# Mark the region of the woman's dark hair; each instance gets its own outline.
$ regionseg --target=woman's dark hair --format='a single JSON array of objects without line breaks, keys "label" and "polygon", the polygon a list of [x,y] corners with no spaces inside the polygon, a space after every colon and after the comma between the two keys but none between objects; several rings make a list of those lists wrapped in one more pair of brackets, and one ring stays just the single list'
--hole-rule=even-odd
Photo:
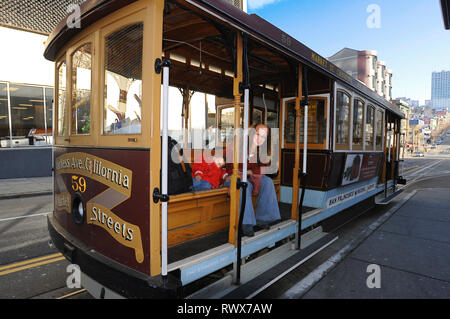
[{"label": "woman's dark hair", "polygon": [[267,150],[267,156],[271,157],[271,131],[269,127],[267,125],[263,124],[254,124],[249,127],[250,134],[253,133],[250,137],[249,135],[249,141],[253,142],[253,134],[256,134],[257,129],[265,129],[267,133],[266,138],[263,144],[257,147],[258,161],[259,163],[260,150],[261,148]]}]

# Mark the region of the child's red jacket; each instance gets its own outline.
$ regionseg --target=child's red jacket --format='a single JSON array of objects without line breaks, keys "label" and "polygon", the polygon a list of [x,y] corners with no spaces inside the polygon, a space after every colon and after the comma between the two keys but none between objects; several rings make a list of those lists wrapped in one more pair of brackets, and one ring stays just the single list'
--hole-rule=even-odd
[{"label": "child's red jacket", "polygon": [[208,158],[203,156],[197,157],[192,167],[192,177],[201,176],[202,179],[210,183],[213,189],[218,188],[223,184],[225,179],[228,175],[226,170],[217,166],[212,158]]}]

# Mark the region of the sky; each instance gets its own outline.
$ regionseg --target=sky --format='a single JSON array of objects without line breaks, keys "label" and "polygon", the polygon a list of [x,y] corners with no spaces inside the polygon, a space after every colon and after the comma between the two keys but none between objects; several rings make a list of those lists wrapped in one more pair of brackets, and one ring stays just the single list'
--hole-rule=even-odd
[{"label": "sky", "polygon": [[281,29],[324,57],[328,57],[346,47],[358,50],[374,50],[378,52],[378,59],[386,62],[387,68],[393,70],[393,97],[406,97],[420,101],[421,105],[426,100],[431,99],[431,75],[433,71],[450,70],[450,30],[445,30],[439,0],[281,0],[248,0],[248,13],[255,13]]}]

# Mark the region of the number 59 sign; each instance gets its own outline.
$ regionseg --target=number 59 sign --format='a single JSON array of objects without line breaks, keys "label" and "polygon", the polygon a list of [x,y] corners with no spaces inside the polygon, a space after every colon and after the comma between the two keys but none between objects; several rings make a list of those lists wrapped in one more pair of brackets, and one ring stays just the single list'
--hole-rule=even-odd
[{"label": "number 59 sign", "polygon": [[72,178],[72,188],[75,192],[80,191],[78,192],[84,193],[86,190],[86,181],[84,177],[81,177],[73,175]]}]

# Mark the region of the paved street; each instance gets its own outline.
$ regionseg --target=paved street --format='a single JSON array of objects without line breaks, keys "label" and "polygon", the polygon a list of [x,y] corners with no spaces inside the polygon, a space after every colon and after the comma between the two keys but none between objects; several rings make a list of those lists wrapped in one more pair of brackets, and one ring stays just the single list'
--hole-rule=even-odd
[{"label": "paved street", "polygon": [[[344,212],[324,223],[326,230],[338,234],[339,240],[278,282],[259,294],[257,298],[450,298],[450,276],[446,265],[450,264],[450,239],[448,229],[450,221],[449,209],[450,179],[450,158],[428,153],[422,158],[406,158],[404,176],[409,180],[403,196],[387,206],[379,206],[372,208],[365,203]],[[53,248],[48,245],[49,238],[45,215],[53,210],[52,195],[25,197],[16,197],[19,191],[35,190],[38,183],[41,189],[51,189],[51,178],[38,181],[30,180],[28,187],[24,179],[15,184],[10,180],[0,184],[5,189],[8,181],[8,188],[13,197],[0,199],[0,288],[0,298],[56,298],[61,297],[90,298],[89,294],[79,289],[66,288],[67,273],[65,268],[70,264]],[[370,263],[381,266],[382,289],[367,289],[366,282],[368,276],[367,267]],[[450,147],[450,137],[441,145],[441,152]],[[408,257],[403,259],[396,252],[408,252]],[[393,249],[385,250],[386,245]]]},{"label": "paved street", "polygon": [[[1,206],[0,213],[0,274],[0,298],[30,298],[65,287],[65,270],[68,263],[56,250],[48,245],[50,238],[48,233],[46,216],[53,208],[52,195],[9,199],[4,199],[0,201]],[[52,257],[47,259],[43,258],[48,256]]]}]

